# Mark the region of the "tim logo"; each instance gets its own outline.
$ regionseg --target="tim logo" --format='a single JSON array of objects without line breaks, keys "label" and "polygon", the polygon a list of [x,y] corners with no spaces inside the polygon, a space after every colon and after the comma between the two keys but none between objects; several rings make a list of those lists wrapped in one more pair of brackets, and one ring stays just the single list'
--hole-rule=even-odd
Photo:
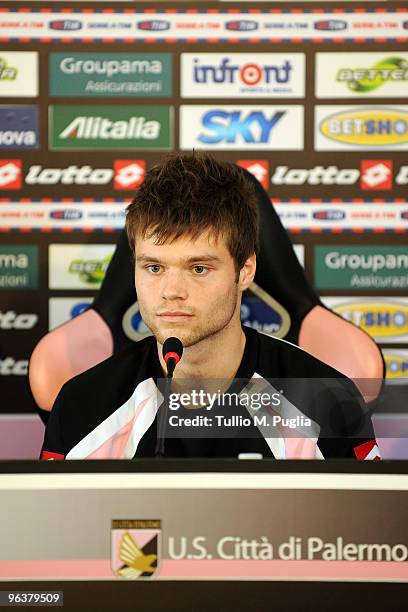
[{"label": "tim logo", "polygon": [[170,29],[170,22],[162,20],[147,20],[138,23],[137,27],[142,30],[153,31],[162,31]]},{"label": "tim logo", "polygon": [[158,571],[161,554],[161,520],[154,519],[150,520],[112,520],[111,547],[111,565],[113,573],[116,576],[128,579],[144,579],[153,577]]},{"label": "tim logo", "polygon": [[317,220],[321,220],[323,221],[327,220],[332,221],[337,221],[342,220],[344,219],[346,215],[344,211],[338,210],[321,210],[313,213],[313,218]]},{"label": "tim logo", "polygon": [[408,220],[408,209],[407,211],[403,211],[401,214],[401,219],[406,220]]},{"label": "tim logo", "polygon": [[253,31],[258,29],[258,23],[254,21],[248,20],[238,20],[234,21],[226,22],[225,26],[227,30],[238,31]]},{"label": "tim logo", "polygon": [[314,27],[316,30],[323,31],[339,31],[347,29],[347,24],[345,21],[337,20],[327,20],[315,22]]},{"label": "tim logo", "polygon": [[54,210],[49,213],[50,218],[60,220],[69,220],[69,221],[81,219],[83,215],[82,212],[76,209],[57,209],[59,210]]},{"label": "tim logo", "polygon": [[392,176],[393,164],[391,160],[361,160],[361,170],[360,185],[362,190],[390,190],[392,187]]},{"label": "tim logo", "polygon": [[4,159],[0,161],[0,190],[16,190],[21,189],[22,185],[22,164],[21,160],[11,159]]},{"label": "tim logo", "polygon": [[82,24],[80,21],[74,20],[59,20],[55,21],[49,22],[49,25],[50,29],[56,30],[69,31],[74,31],[79,30],[82,28]]}]

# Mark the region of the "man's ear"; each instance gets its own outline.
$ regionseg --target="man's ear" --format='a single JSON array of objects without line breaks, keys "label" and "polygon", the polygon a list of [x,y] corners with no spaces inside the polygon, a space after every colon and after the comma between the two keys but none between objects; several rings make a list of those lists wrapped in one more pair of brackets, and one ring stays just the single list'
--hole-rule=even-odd
[{"label": "man's ear", "polygon": [[246,261],[240,271],[238,281],[239,289],[243,292],[248,289],[253,280],[255,276],[256,268],[256,255],[254,252]]}]

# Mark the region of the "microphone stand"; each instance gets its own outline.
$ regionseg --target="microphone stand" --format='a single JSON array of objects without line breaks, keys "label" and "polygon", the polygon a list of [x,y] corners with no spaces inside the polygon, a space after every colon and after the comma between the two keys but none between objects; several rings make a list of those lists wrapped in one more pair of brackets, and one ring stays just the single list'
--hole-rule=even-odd
[{"label": "microphone stand", "polygon": [[169,357],[167,364],[167,374],[164,385],[164,398],[158,417],[158,433],[155,451],[155,455],[157,458],[161,458],[165,456],[165,444],[166,428],[168,416],[168,407],[171,383],[173,376],[174,369],[177,361],[172,357]]}]

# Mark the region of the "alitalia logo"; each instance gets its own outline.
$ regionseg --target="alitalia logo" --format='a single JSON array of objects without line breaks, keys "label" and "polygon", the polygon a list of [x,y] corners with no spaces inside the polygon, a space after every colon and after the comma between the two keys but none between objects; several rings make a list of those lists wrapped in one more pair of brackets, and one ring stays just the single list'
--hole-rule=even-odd
[{"label": "alitalia logo", "polygon": [[58,106],[50,107],[50,149],[103,149],[107,150],[116,149],[156,149],[167,150],[171,148],[171,130],[172,108],[167,106],[117,106]]},{"label": "alitalia logo", "polygon": [[74,119],[59,135],[59,139],[87,139],[118,140],[127,139],[131,140],[138,139],[150,140],[157,139],[160,134],[160,123],[157,121],[148,121],[144,116],[132,117],[127,121],[113,121],[99,116],[93,117],[87,117],[81,116]]}]

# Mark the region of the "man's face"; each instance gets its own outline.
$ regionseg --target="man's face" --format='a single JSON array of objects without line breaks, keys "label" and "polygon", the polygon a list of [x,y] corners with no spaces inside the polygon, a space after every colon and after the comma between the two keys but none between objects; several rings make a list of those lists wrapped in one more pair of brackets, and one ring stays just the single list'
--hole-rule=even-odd
[{"label": "man's face", "polygon": [[234,315],[239,317],[239,312],[241,292],[237,283],[234,262],[222,237],[216,240],[208,232],[193,240],[188,236],[183,236],[171,243],[157,245],[154,238],[144,239],[137,237],[135,248],[135,283],[141,316],[161,345],[169,336],[177,336],[185,347],[191,346],[218,332],[230,323]]}]

